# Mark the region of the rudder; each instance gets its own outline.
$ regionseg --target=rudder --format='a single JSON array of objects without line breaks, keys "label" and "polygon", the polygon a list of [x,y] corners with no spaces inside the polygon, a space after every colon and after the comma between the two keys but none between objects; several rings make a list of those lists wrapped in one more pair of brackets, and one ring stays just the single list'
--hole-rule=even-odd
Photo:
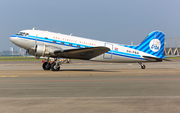
[{"label": "rudder", "polygon": [[163,33],[160,31],[154,31],[152,32],[143,40],[141,44],[135,47],[135,49],[149,54],[159,58],[163,58],[165,57],[164,54],[164,40],[165,36],[164,33]]}]

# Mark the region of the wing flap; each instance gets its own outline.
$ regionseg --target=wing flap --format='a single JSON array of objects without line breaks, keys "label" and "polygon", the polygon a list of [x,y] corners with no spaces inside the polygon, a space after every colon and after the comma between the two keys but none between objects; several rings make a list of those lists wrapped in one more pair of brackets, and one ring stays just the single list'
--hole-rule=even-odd
[{"label": "wing flap", "polygon": [[92,58],[100,55],[104,53],[109,51],[110,49],[106,47],[93,47],[91,48],[82,48],[78,49],[64,50],[63,51],[59,50],[54,52],[54,55],[55,53],[58,57],[63,58],[68,58],[77,59],[81,59],[88,60]]}]

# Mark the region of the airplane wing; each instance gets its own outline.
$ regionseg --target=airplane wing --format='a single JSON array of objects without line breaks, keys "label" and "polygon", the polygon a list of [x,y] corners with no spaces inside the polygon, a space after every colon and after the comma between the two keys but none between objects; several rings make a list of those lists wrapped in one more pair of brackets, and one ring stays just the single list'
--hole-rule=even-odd
[{"label": "airplane wing", "polygon": [[94,47],[90,48],[83,48],[77,49],[65,50],[61,51],[63,50],[58,50],[54,51],[54,54],[58,56],[58,57],[65,58],[81,59],[88,60],[92,58],[100,55],[104,53],[109,51],[110,49],[106,47]]},{"label": "airplane wing", "polygon": [[162,60],[167,61],[172,61],[168,59],[163,59],[154,57],[148,56],[143,56],[143,57],[153,61],[159,62],[157,61],[162,62]]}]

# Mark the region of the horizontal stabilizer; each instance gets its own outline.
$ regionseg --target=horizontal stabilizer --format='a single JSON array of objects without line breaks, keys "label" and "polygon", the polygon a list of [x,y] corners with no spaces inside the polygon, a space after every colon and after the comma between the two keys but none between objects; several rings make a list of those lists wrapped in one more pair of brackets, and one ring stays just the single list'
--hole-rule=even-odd
[{"label": "horizontal stabilizer", "polygon": [[64,58],[68,58],[77,59],[81,59],[88,60],[92,58],[100,55],[104,53],[109,51],[110,49],[106,47],[94,47],[90,48],[83,48],[75,49],[65,50],[61,51],[63,50],[58,50],[53,53],[59,56],[57,57]]},{"label": "horizontal stabilizer", "polygon": [[168,55],[170,56],[165,56],[165,58],[180,58],[180,56],[178,55]]},{"label": "horizontal stabilizer", "polygon": [[154,57],[148,56],[143,56],[143,57],[153,61],[160,62],[162,62],[162,60],[167,61],[172,61],[168,59],[163,59]]}]

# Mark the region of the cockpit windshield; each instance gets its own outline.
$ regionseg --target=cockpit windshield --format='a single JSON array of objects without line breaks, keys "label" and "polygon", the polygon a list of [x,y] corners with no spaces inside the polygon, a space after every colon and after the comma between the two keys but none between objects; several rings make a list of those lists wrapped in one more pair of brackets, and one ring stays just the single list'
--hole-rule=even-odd
[{"label": "cockpit windshield", "polygon": [[30,33],[20,32],[17,34],[16,35],[24,36],[28,36],[29,34]]}]

